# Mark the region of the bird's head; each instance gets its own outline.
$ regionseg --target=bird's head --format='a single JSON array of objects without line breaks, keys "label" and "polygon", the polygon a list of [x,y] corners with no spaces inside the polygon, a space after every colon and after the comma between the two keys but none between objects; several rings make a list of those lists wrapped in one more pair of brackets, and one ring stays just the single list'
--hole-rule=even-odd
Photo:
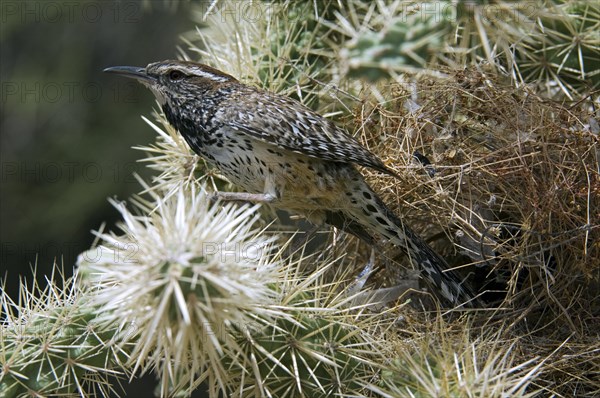
[{"label": "bird's head", "polygon": [[235,78],[214,68],[203,64],[187,61],[168,60],[149,64],[145,67],[119,66],[105,68],[104,72],[113,73],[135,79],[149,88],[163,107],[167,104],[171,106],[181,104],[187,100],[197,98],[204,92],[227,83],[238,82]]}]

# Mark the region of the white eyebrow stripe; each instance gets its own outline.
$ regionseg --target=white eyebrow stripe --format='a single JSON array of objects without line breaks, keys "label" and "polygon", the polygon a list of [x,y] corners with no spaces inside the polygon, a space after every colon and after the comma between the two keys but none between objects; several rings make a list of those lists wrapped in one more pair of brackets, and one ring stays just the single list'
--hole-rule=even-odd
[{"label": "white eyebrow stripe", "polygon": [[[199,68],[194,67],[193,70],[194,75],[211,79],[211,80],[219,82],[223,82],[228,80],[228,77],[208,72]],[[181,72],[185,72],[185,69],[184,71]]]}]

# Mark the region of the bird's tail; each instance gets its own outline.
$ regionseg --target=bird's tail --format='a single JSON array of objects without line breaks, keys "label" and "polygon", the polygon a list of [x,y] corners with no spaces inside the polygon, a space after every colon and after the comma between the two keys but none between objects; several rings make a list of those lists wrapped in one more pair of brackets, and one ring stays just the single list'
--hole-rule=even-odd
[{"label": "bird's tail", "polygon": [[[465,282],[456,271],[451,269],[444,259],[438,254],[417,234],[402,222],[364,182],[363,181],[359,189],[353,190],[351,211],[346,214],[354,221],[347,225],[361,225],[366,227],[371,234],[375,234],[386,239],[406,252],[414,266],[422,272],[422,276],[440,298],[455,306],[477,306],[477,299]],[[356,234],[352,229],[347,231]]]}]

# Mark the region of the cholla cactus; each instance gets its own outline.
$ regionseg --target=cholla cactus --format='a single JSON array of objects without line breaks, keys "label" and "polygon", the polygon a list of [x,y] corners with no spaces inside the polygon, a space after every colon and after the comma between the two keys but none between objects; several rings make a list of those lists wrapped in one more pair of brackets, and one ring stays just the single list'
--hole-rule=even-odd
[{"label": "cholla cactus", "polygon": [[[340,52],[348,76],[354,78],[363,78],[373,81],[383,78],[389,77],[402,71],[413,71],[422,69],[436,54],[440,54],[445,48],[445,37],[452,31],[449,22],[453,17],[450,8],[437,6],[427,13],[427,3],[421,3],[422,8],[411,11],[407,9],[403,12],[391,8],[387,12],[379,14],[371,20],[365,20],[361,26],[354,32],[351,28],[347,33],[353,38],[348,41]],[[395,18],[389,18],[397,12],[402,12]],[[347,23],[342,26],[352,26]]]},{"label": "cholla cactus", "polygon": [[512,76],[516,84],[536,84],[552,97],[558,94],[571,98],[586,95],[600,85],[600,68],[597,61],[600,48],[600,6],[593,2],[578,1],[574,2],[558,1],[514,2],[497,0],[488,2],[465,1],[409,2],[393,3],[389,5],[373,4],[369,17],[361,20],[338,14],[339,23],[350,40],[344,40],[340,54],[349,76],[366,78],[373,81],[394,76],[402,72],[433,72],[427,68],[436,69],[440,66],[456,68],[484,64],[488,70],[494,70]]},{"label": "cholla cactus", "polygon": [[268,90],[284,94],[299,100],[314,109],[336,111],[340,110],[340,100],[330,101],[342,92],[338,86],[339,78],[336,48],[331,46],[342,41],[342,32],[327,22],[335,20],[336,13],[345,7],[342,3],[328,0],[315,2],[282,1],[268,2],[251,1],[247,2],[213,1],[210,7],[200,6],[195,18],[198,23],[208,25],[210,29],[199,29],[186,36],[191,54],[199,53],[201,61],[225,71],[242,80],[257,84]]},{"label": "cholla cactus", "polygon": [[500,398],[512,396],[527,397],[539,396],[542,391],[530,385],[539,372],[543,362],[534,357],[522,362],[516,359],[519,346],[517,339],[501,347],[502,338],[499,333],[491,335],[484,333],[474,341],[468,334],[467,329],[456,333],[447,325],[438,324],[436,328],[423,335],[416,334],[410,342],[411,348],[403,347],[399,348],[388,369],[382,372],[381,380],[384,387],[374,385],[370,388],[386,397],[424,398],[441,396],[448,397],[479,397]]},{"label": "cholla cactus", "polygon": [[147,157],[141,160],[147,164],[149,168],[157,171],[158,175],[153,178],[152,186],[147,186],[147,190],[158,193],[164,201],[184,189],[191,189],[197,182],[206,176],[206,170],[200,157],[193,153],[183,138],[166,120],[156,115],[162,126],[158,126],[143,116],[143,120],[158,134],[156,142],[149,146],[134,147],[146,153]]},{"label": "cholla cactus", "polygon": [[575,1],[555,1],[548,4],[544,14],[540,15],[538,26],[539,35],[543,35],[543,40],[536,40],[524,43],[516,48],[516,59],[513,66],[516,73],[526,82],[538,82],[541,89],[548,94],[555,96],[559,94],[571,99],[590,93],[600,87],[600,6],[599,2]]},{"label": "cholla cactus", "polygon": [[[378,373],[378,363],[372,359],[382,360],[382,355],[374,348],[379,345],[373,337],[361,331],[360,325],[342,322],[339,314],[333,315],[333,310],[323,307],[320,312],[303,309],[290,310],[291,319],[281,318],[267,324],[259,331],[240,337],[244,355],[248,359],[242,368],[238,367],[239,387],[237,393],[246,396],[311,397],[348,396],[360,396],[365,394],[364,386],[375,378]],[[250,376],[243,374],[252,368]]]},{"label": "cholla cactus", "polygon": [[165,202],[156,196],[156,207],[138,200],[138,207],[146,214],[136,217],[120,203],[113,203],[123,216],[122,229],[125,235],[101,234],[103,244],[81,256],[79,266],[85,283],[91,287],[91,303],[98,307],[101,323],[133,331],[123,340],[123,344],[132,344],[128,363],[134,371],[155,368],[162,379],[161,394],[191,388],[205,378],[223,388],[229,377],[226,371],[220,364],[223,356],[236,358],[236,343],[231,334],[231,328],[250,325],[254,321],[249,314],[259,312],[264,316],[275,312],[265,308],[266,304],[274,302],[276,294],[272,287],[281,277],[282,266],[273,255],[273,238],[263,234],[255,224],[257,217],[256,206],[213,205],[205,193],[193,189],[181,190]]},{"label": "cholla cactus", "polygon": [[[379,339],[379,333],[392,325],[394,319],[392,310],[373,313],[367,310],[368,304],[357,294],[347,292],[351,267],[347,261],[321,261],[318,269],[308,275],[303,275],[296,269],[279,287],[283,293],[279,306],[289,317],[278,317],[267,322],[262,321],[260,326],[251,331],[241,331],[238,338],[245,362],[229,369],[237,375],[237,383],[232,384],[231,396],[316,397],[338,396],[342,397],[363,396],[367,393],[364,387],[378,377],[381,364],[387,360],[388,354],[387,345]],[[325,274],[331,274],[334,269],[339,270],[331,283],[325,283]],[[306,262],[315,259],[305,258],[301,262]]]},{"label": "cholla cactus", "polygon": [[84,295],[73,279],[67,280],[61,276],[57,282],[53,275],[44,289],[35,282],[32,288],[28,288],[26,284],[22,284],[18,302],[11,301],[2,291],[1,302],[4,317],[0,334],[0,361],[2,365],[0,373],[0,396],[5,397],[33,396],[37,397],[54,396],[75,397],[86,396],[93,391],[107,395],[112,389],[108,381],[109,376],[123,375],[123,370],[119,365],[120,360],[124,359],[123,351],[114,345],[115,328],[103,328],[96,320],[96,315],[92,307],[87,305]]},{"label": "cholla cactus", "polygon": [[135,375],[153,369],[161,379],[159,396],[188,395],[203,381],[207,382],[212,396],[237,393],[241,396],[299,396],[360,395],[364,385],[376,375],[382,347],[369,331],[390,321],[388,317],[360,314],[364,305],[358,305],[342,291],[347,277],[336,278],[334,284],[324,284],[323,274],[333,266],[332,262],[322,264],[311,275],[303,275],[299,269],[308,258],[282,261],[273,238],[256,225],[256,206],[216,205],[194,184],[189,190],[183,188],[166,200],[153,193],[155,202],[136,200],[138,215],[134,215],[122,203],[112,202],[123,215],[122,234],[99,233],[100,245],[79,256],[78,283],[63,281],[66,288],[62,292],[51,283],[45,291],[24,292],[25,309],[3,297],[8,319],[2,329],[3,367],[0,385],[3,396],[19,396],[27,391],[42,396],[88,396],[96,390],[108,395],[108,375]]}]

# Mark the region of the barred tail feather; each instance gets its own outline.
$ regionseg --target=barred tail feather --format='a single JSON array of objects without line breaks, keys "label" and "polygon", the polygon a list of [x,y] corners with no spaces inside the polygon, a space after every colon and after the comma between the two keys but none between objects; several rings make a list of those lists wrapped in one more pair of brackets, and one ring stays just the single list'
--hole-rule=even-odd
[{"label": "barred tail feather", "polygon": [[453,306],[474,306],[478,304],[475,295],[456,271],[452,270],[443,258],[438,254],[418,235],[402,222],[364,182],[360,190],[352,190],[356,193],[353,202],[360,203],[358,207],[354,207],[352,218],[372,232],[386,239],[407,252],[414,266],[422,272],[422,276],[438,296]]}]

